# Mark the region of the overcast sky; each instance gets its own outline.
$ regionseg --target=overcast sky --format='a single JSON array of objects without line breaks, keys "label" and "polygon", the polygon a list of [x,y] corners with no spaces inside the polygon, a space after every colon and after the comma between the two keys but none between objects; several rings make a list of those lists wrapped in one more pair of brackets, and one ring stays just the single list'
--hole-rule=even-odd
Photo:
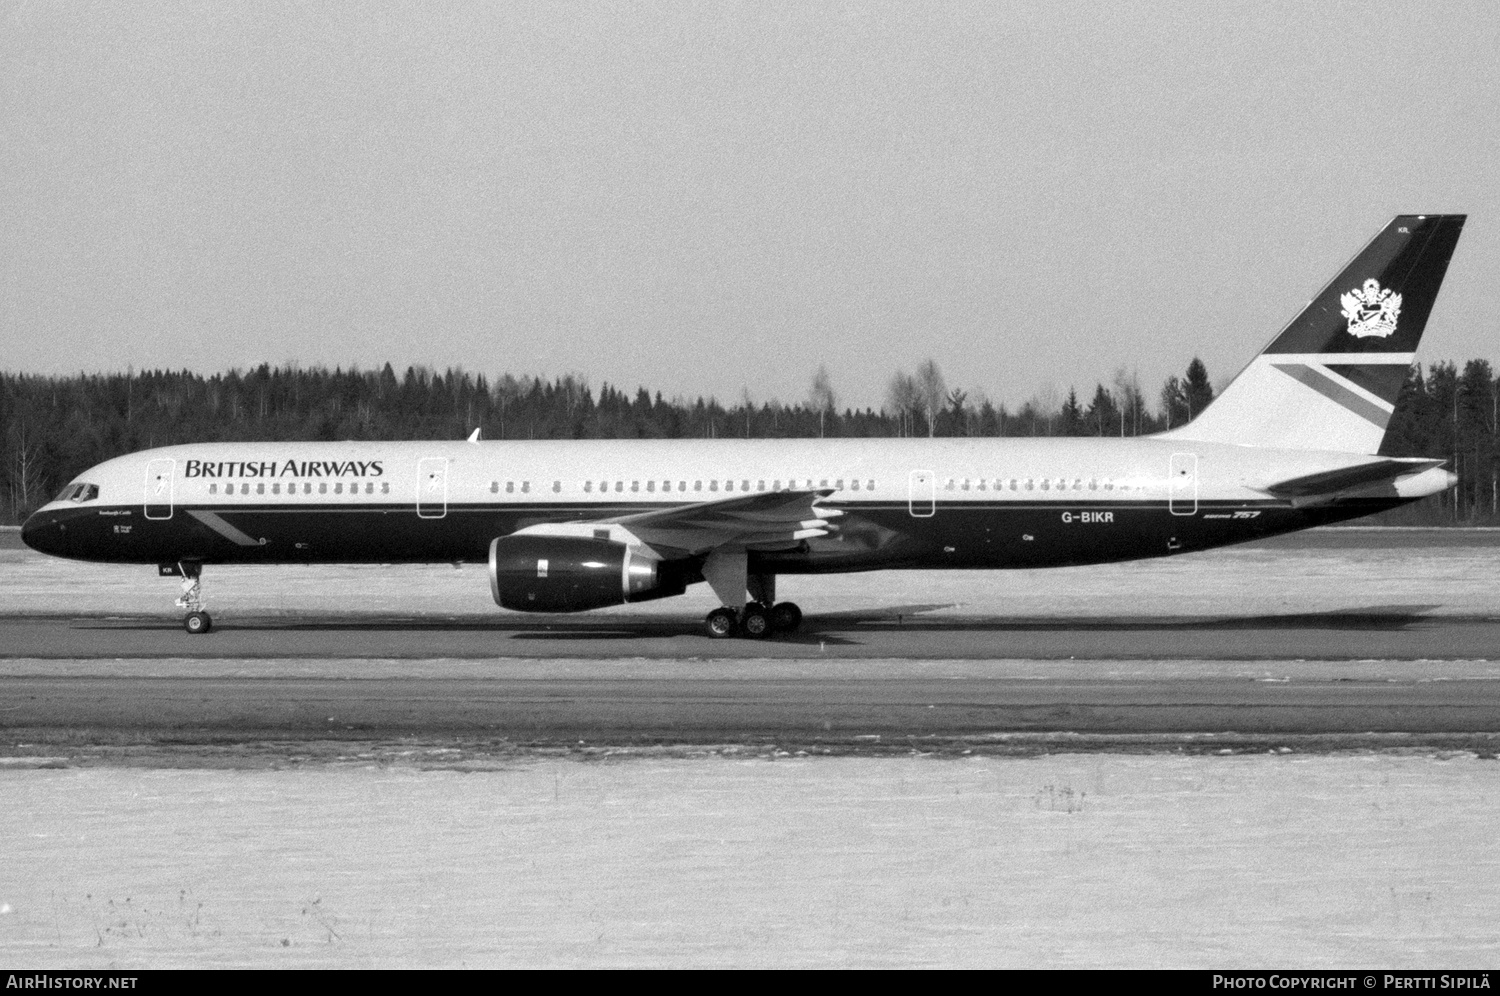
[{"label": "overcast sky", "polygon": [[1396,212],[1468,212],[1471,216],[1420,352],[1424,360],[1496,356],[1500,316],[1500,3],[1465,3],[657,3],[0,3],[0,368],[52,373],[174,367],[208,372],[261,363],[460,366],[481,373],[569,374],[672,394],[800,401],[819,362],[827,365],[842,403],[879,406],[891,372],[934,357],[952,384],[1015,405],[1049,384],[1086,393],[1122,366],[1138,370],[1149,397],[1196,352],[1219,380],[1240,367]]}]

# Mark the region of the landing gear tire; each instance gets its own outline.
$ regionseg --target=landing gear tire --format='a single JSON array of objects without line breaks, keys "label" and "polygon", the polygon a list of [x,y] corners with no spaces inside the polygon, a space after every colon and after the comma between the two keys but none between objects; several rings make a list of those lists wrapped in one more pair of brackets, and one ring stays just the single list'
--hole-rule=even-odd
[{"label": "landing gear tire", "polygon": [[791,602],[783,602],[775,605],[770,611],[771,622],[774,629],[780,632],[794,632],[799,629],[802,619],[802,612],[796,604]]},{"label": "landing gear tire", "polygon": [[741,629],[744,636],[754,639],[760,639],[769,635],[772,628],[770,613],[763,607],[755,602],[746,606],[741,621]]},{"label": "landing gear tire", "polygon": [[187,633],[195,635],[208,633],[212,627],[212,619],[208,613],[201,611],[190,612],[185,618],[184,626]]},{"label": "landing gear tire", "polygon": [[708,634],[711,638],[720,639],[727,638],[734,635],[737,628],[737,622],[734,612],[727,608],[719,608],[709,613],[706,618],[706,626]]}]

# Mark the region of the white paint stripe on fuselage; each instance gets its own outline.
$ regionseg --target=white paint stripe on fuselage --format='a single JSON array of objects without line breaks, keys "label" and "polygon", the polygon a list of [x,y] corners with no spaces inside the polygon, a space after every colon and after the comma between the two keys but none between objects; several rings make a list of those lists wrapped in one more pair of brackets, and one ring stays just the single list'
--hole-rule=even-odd
[{"label": "white paint stripe on fuselage", "polygon": [[[1195,456],[1199,501],[1265,501],[1259,488],[1281,480],[1368,462],[1368,455],[1301,450],[1283,451],[1155,438],[1000,438],[950,439],[485,441],[481,442],[214,443],[157,448],[105,461],[75,479],[101,485],[100,504],[144,503],[146,468],[152,460],[175,459],[175,505],[228,511],[248,504],[292,507],[357,505],[408,508],[417,504],[420,460],[442,460],[447,505],[600,505],[690,503],[761,489],[844,485],[828,502],[854,501],[898,505],[912,500],[912,472],[929,472],[935,480],[933,496],[939,504],[1036,504],[1107,500],[1114,504],[1166,502],[1173,454]],[[222,469],[246,470],[253,465],[258,473],[218,474]],[[188,461],[198,461],[199,475],[187,477]],[[350,473],[325,475],[329,467],[341,467]],[[212,478],[200,473],[208,464],[216,465]],[[298,473],[317,465],[316,475]]]}]

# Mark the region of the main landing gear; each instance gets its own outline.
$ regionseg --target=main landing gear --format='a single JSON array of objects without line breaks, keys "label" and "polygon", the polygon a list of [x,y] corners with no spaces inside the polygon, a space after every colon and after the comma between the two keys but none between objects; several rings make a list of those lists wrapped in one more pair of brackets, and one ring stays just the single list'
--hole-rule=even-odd
[{"label": "main landing gear", "polygon": [[709,613],[705,621],[709,637],[720,639],[738,634],[753,639],[765,638],[775,632],[794,632],[803,620],[801,610],[792,602],[775,603],[775,574],[749,573],[747,554],[743,551],[718,550],[711,554],[705,562],[703,570],[704,578],[725,605]]},{"label": "main landing gear", "polygon": [[791,602],[778,603],[768,608],[760,602],[748,602],[740,612],[728,607],[722,607],[709,613],[706,619],[707,634],[716,639],[739,635],[754,639],[764,638],[776,632],[793,632],[798,629],[802,620],[802,612],[796,604]]},{"label": "main landing gear", "polygon": [[176,570],[171,572],[182,575],[182,595],[175,601],[175,605],[188,610],[183,622],[186,632],[195,635],[208,633],[212,627],[212,618],[203,608],[203,602],[201,598],[201,578],[202,564],[194,562],[180,562],[175,565]]}]

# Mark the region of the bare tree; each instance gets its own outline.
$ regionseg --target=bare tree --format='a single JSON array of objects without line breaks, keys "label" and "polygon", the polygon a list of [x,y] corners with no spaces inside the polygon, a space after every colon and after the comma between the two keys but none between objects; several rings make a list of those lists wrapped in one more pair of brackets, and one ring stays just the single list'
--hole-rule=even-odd
[{"label": "bare tree", "polygon": [[836,397],[826,365],[820,364],[814,375],[809,392],[809,405],[817,411],[819,416],[820,438],[824,435],[826,415],[836,409]]},{"label": "bare tree", "polygon": [[947,395],[946,383],[934,359],[928,358],[919,365],[916,372],[916,381],[920,401],[925,412],[930,437],[934,436],[938,412],[942,409]]},{"label": "bare tree", "polygon": [[1121,418],[1121,435],[1139,435],[1142,412],[1145,404],[1138,373],[1134,370],[1127,371],[1123,366],[1116,370],[1113,380],[1115,395]]},{"label": "bare tree", "polygon": [[8,474],[14,515],[19,522],[33,508],[33,497],[42,488],[41,473],[42,454],[39,442],[23,420],[16,420],[11,426],[9,434]]},{"label": "bare tree", "polygon": [[898,370],[888,383],[886,399],[898,420],[898,430],[901,435],[914,435],[914,425],[910,424],[914,413],[920,405],[920,393],[915,378]]}]

